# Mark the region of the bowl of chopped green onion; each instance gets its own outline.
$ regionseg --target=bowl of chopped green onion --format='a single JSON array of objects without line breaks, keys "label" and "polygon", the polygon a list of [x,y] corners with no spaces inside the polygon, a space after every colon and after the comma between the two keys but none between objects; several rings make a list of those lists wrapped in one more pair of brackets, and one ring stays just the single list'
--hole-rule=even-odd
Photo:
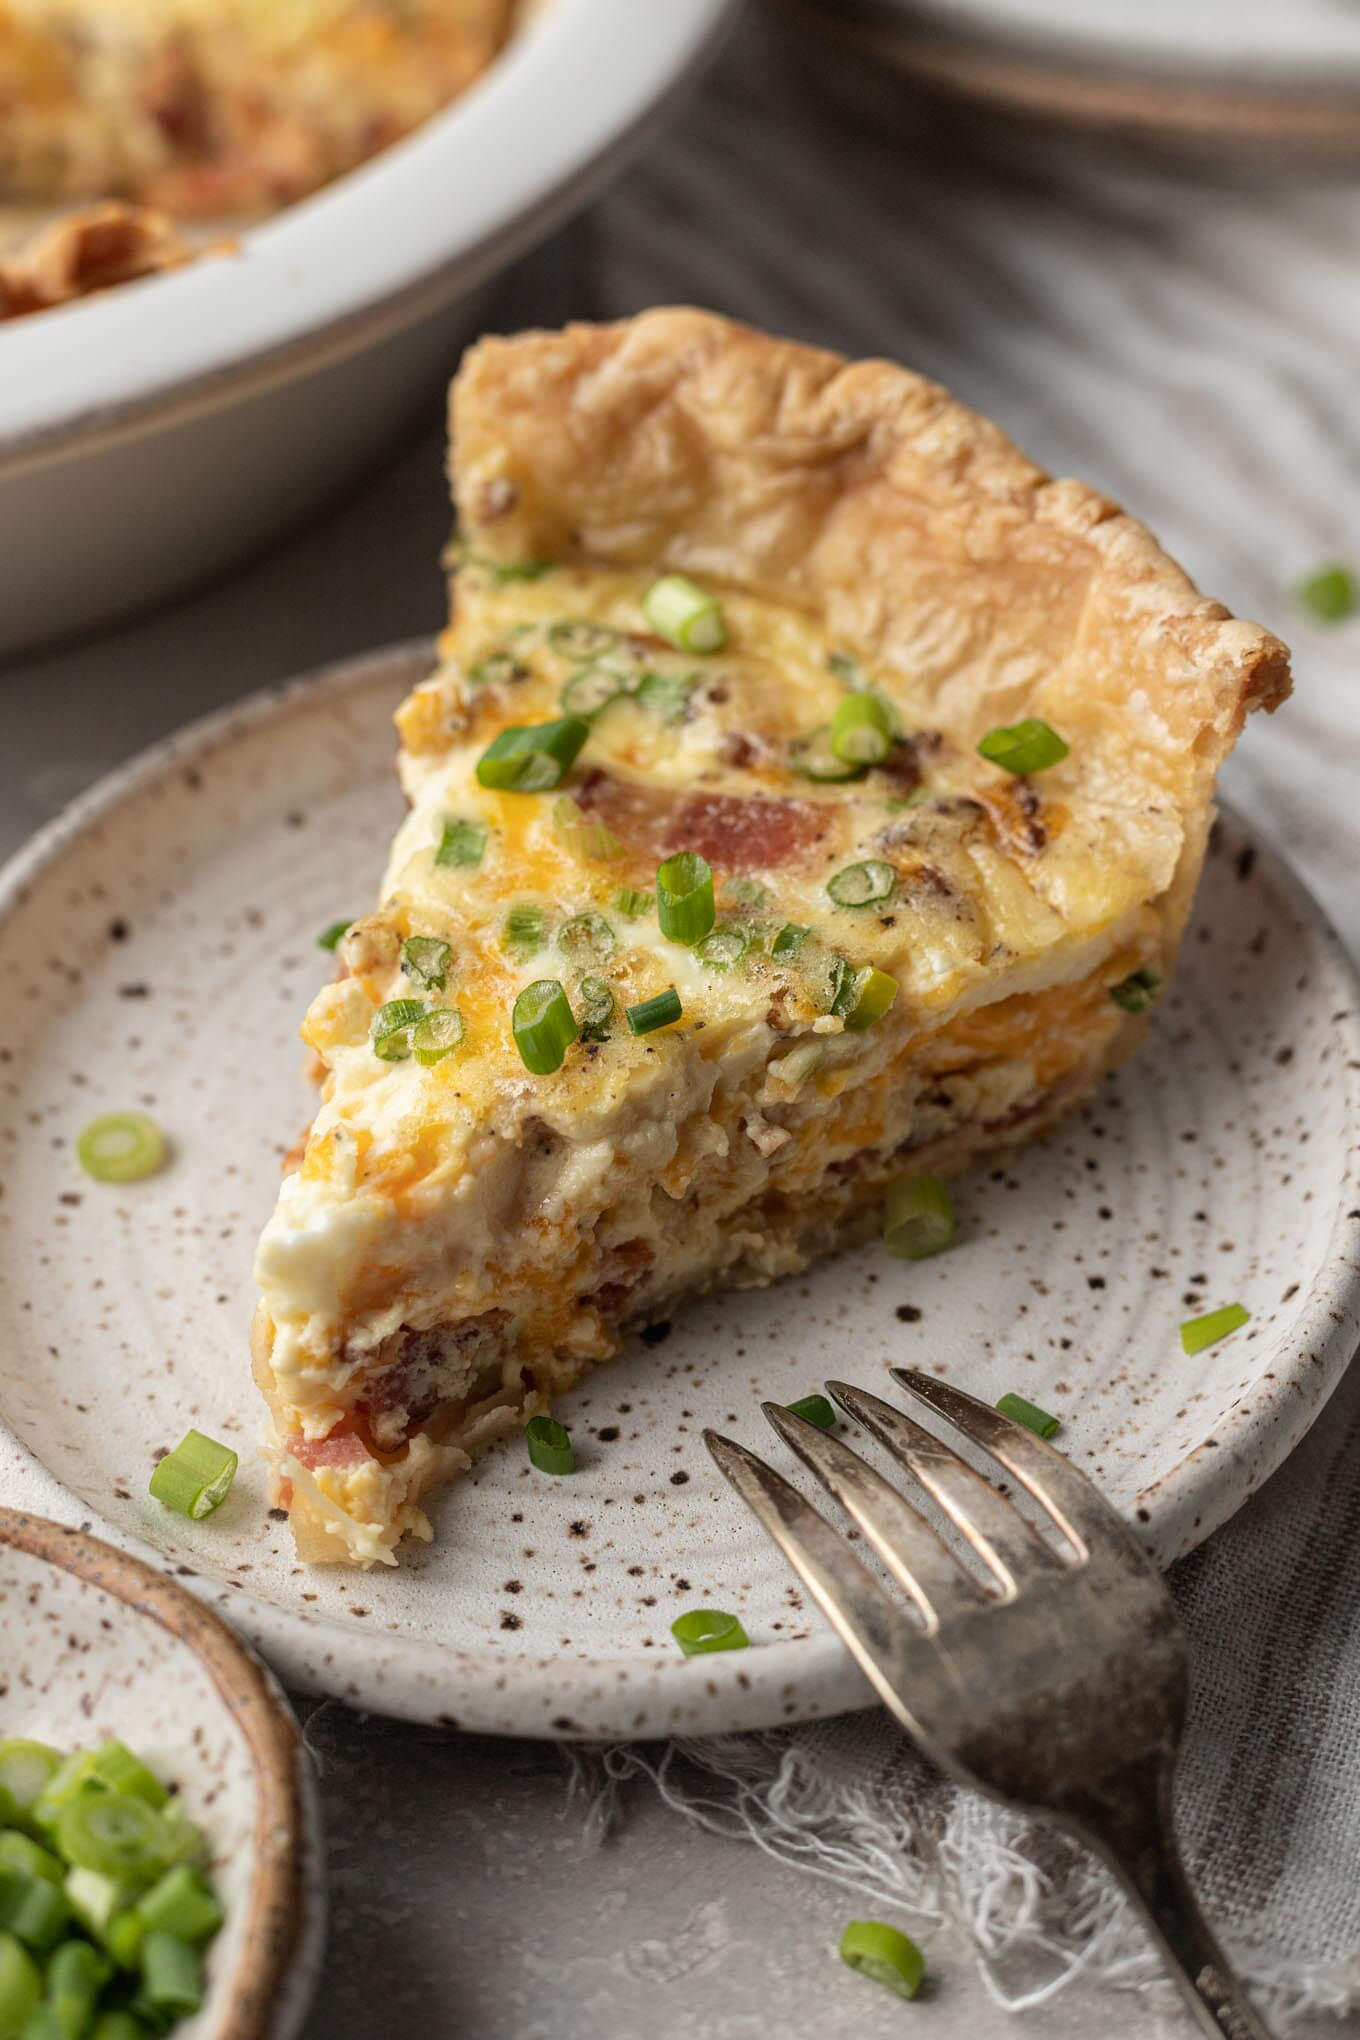
[{"label": "bowl of chopped green onion", "polygon": [[16,1511],[0,1510],[0,1618],[6,1637],[6,1680],[0,1688],[0,2040],[143,2040],[177,2031],[222,2040],[287,2040],[301,2025],[319,1965],[324,1910],[309,1762],[295,1722],[272,1676],[221,1621],[170,1579],[80,1531]]}]

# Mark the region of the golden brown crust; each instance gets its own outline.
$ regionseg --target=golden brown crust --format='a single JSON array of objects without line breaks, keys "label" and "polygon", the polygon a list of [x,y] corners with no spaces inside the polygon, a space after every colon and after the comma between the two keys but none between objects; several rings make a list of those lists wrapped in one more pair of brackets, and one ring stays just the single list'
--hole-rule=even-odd
[{"label": "golden brown crust", "polygon": [[483,340],[467,357],[451,394],[455,491],[462,528],[481,555],[504,561],[539,556],[650,564],[715,577],[813,611],[871,663],[894,670],[939,721],[966,741],[1027,715],[1043,715],[1071,741],[1084,796],[1111,806],[1173,805],[1186,827],[1187,865],[1174,892],[1188,901],[1215,775],[1251,707],[1277,708],[1290,691],[1288,652],[1272,635],[1202,596],[1144,527],[1083,483],[1049,478],[999,431],[931,382],[884,361],[850,364],[831,352],[771,338],[704,311],[662,308],[621,323]]},{"label": "golden brown crust", "polygon": [[0,319],[16,317],[57,306],[134,279],[175,268],[193,259],[195,253],[163,214],[111,201],[48,225],[0,264]]}]

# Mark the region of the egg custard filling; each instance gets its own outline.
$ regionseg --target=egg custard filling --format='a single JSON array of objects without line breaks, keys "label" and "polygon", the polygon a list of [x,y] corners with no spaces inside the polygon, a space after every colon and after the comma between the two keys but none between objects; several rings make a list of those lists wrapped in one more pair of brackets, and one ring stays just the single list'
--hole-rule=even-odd
[{"label": "egg custard filling", "polygon": [[460,530],[439,665],[398,713],[408,814],[394,842],[379,906],[340,940],[338,977],[313,1000],[302,1034],[324,1072],[319,1113],[260,1243],[254,1355],[280,1488],[304,1559],[390,1562],[402,1536],[432,1534],[420,1499],[686,1295],[777,1279],[877,1225],[886,1186],[1040,1134],[1136,1044],[1169,977],[1205,845],[1215,771],[1251,705],[1275,706],[1289,686],[1283,647],[1199,597],[1143,530],[1079,484],[1049,482],[998,433],[918,377],[767,339],[704,313],[659,312],[619,325],[483,342],[467,359],[453,392],[454,475]]}]

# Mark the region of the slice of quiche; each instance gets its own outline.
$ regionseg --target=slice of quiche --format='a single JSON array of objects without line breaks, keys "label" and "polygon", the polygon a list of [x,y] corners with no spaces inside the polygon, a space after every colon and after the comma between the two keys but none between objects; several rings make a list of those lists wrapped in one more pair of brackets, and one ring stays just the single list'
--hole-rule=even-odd
[{"label": "slice of quiche", "polygon": [[780,342],[699,311],[665,310],[619,324],[483,341],[467,358],[452,390],[454,481],[460,532],[439,666],[399,712],[409,815],[395,841],[379,907],[343,937],[340,977],[315,998],[302,1033],[325,1069],[320,1112],[259,1247],[255,1370],[270,1408],[279,1485],[304,1558],[388,1562],[403,1535],[430,1536],[420,1497],[618,1348],[629,1326],[710,1285],[764,1284],[876,1223],[886,1187],[1042,1132],[1136,1043],[1172,966],[1204,851],[1216,771],[1251,707],[1275,708],[1290,686],[1285,648],[1198,594],[1143,528],[1080,483],[1049,480],[994,427],[903,369]]}]

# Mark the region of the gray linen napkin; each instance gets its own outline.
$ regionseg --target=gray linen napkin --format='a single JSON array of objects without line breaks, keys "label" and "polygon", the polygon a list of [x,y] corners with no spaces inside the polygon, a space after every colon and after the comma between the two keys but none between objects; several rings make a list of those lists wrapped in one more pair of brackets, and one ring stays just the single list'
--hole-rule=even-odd
[{"label": "gray linen napkin", "polygon": [[[1360,722],[1356,627],[1326,634],[1292,611],[1286,592],[1297,576],[1334,552],[1360,557],[1352,369],[1360,308],[1360,205],[1348,174],[1259,164],[1181,166],[918,103],[862,63],[793,36],[775,13],[749,19],[690,113],[594,214],[594,317],[688,299],[854,353],[887,353],[945,381],[1057,472],[1078,472],[1128,503],[1214,592],[1295,642],[1301,699],[1271,729],[1253,731],[1229,770],[1229,793],[1293,855],[1356,949],[1360,918],[1354,887]],[[1196,1698],[1179,1799],[1182,1837],[1206,1904],[1275,2017],[1360,2004],[1360,1553],[1359,1372],[1354,1369],[1302,1449],[1226,1530],[1176,1570],[1175,1588],[1196,1645]],[[613,1781],[646,1771],[675,1807],[884,1902],[964,1921],[1000,2002],[1035,2003],[1081,1971],[1140,1987],[1158,1976],[1156,1961],[1108,1877],[1089,1861],[935,1778],[877,1713],[777,1734],[616,1751],[578,1760],[597,1818],[607,1817]]]}]

